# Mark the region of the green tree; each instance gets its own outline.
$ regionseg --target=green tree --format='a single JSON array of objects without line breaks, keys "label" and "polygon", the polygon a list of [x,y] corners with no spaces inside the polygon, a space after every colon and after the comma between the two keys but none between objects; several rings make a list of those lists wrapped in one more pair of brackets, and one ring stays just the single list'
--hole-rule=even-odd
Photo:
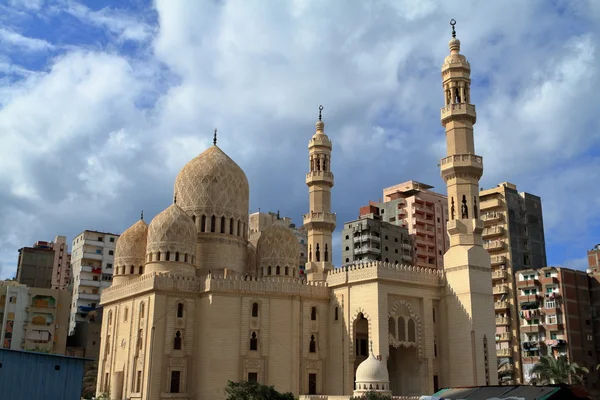
[{"label": "green tree", "polygon": [[93,365],[84,375],[83,380],[82,393],[82,397],[86,399],[93,397],[96,393],[97,381],[97,376],[98,372],[97,368],[97,364],[93,364]]},{"label": "green tree", "polygon": [[588,369],[575,363],[570,363],[568,359],[564,354],[556,358],[551,355],[547,355],[540,358],[540,361],[531,369],[531,373],[537,375],[536,383],[547,384],[558,384],[562,383],[567,384],[581,384],[585,374],[589,373]]},{"label": "green tree", "polygon": [[[509,367],[511,366],[510,359],[506,358],[497,358],[497,364],[498,378],[499,382],[508,381],[512,380],[513,370]],[[509,379],[504,379],[506,378],[511,378]]]},{"label": "green tree", "polygon": [[280,393],[275,390],[273,386],[269,386],[263,385],[257,382],[249,382],[245,381],[237,382],[228,381],[228,384],[225,390],[227,396],[227,400],[294,400],[294,397],[292,393]]},{"label": "green tree", "polygon": [[384,395],[380,393],[372,391],[370,391],[361,396],[355,396],[350,399],[352,400],[392,400],[392,396]]}]

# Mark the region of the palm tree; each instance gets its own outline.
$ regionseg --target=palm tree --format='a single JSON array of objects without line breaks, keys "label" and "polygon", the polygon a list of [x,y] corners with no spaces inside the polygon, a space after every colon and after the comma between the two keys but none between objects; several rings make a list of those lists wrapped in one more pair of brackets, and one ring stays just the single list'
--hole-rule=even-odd
[{"label": "palm tree", "polygon": [[[499,382],[500,382],[504,381],[506,377],[512,378],[512,374],[513,374],[511,367],[510,369],[511,363],[509,358],[497,358],[497,364],[498,378]],[[512,379],[507,379],[510,380]]]},{"label": "palm tree", "polygon": [[84,374],[83,380],[82,397],[87,399],[93,397],[96,393],[97,377],[98,373],[97,364],[93,364],[91,368]]},{"label": "palm tree", "polygon": [[583,375],[589,373],[588,369],[575,363],[570,363],[566,355],[562,355],[556,358],[550,354],[545,356],[541,357],[539,362],[533,366],[530,373],[538,375],[537,383],[548,384],[558,384],[562,383],[569,384],[578,384],[582,383]]}]

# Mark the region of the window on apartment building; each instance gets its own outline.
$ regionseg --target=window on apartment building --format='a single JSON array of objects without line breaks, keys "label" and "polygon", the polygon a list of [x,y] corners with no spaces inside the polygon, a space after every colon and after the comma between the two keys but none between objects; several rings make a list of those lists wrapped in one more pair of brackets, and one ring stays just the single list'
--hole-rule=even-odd
[{"label": "window on apartment building", "polygon": [[546,324],[555,324],[557,323],[557,319],[556,315],[547,315],[546,318]]},{"label": "window on apartment building", "polygon": [[114,255],[114,251],[113,250],[109,250],[108,254],[109,252],[109,255]]},{"label": "window on apartment building", "polygon": [[109,263],[107,263],[106,266],[107,269],[113,268],[113,264]]},{"label": "window on apartment building", "polygon": [[551,273],[549,272],[545,272],[545,277],[547,278],[551,277]]},{"label": "window on apartment building", "polygon": [[98,241],[102,242],[103,241],[103,237],[101,237],[99,236],[97,240]]},{"label": "window on apartment building", "polygon": [[395,249],[395,253],[398,253],[398,249]]},{"label": "window on apartment building", "polygon": [[549,300],[545,301],[545,308],[547,309],[551,309],[556,307],[556,303],[555,300]]},{"label": "window on apartment building", "polygon": [[437,217],[437,222],[440,223],[441,221],[439,217]]},{"label": "window on apartment building", "polygon": [[112,236],[109,240],[110,242],[114,242],[115,240],[114,236],[113,238]]},{"label": "window on apartment building", "polygon": [[586,325],[590,325],[590,320],[585,320]]}]

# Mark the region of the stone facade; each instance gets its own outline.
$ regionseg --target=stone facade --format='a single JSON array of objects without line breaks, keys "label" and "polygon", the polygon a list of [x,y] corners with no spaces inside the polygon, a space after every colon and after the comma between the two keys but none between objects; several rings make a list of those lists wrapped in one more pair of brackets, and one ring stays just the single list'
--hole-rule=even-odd
[{"label": "stone facade", "polygon": [[[248,184],[243,171],[216,144],[186,165],[176,179],[174,203],[149,223],[145,264],[141,274],[117,281],[101,294],[104,308],[97,393],[110,392],[111,398],[150,399],[223,399],[227,381],[254,380],[297,395],[339,396],[344,399],[369,385],[397,396],[419,396],[445,386],[496,384],[496,358],[493,349],[494,317],[489,256],[481,244],[481,222],[474,213],[472,218],[454,218],[448,223],[451,242],[442,270],[379,261],[363,262],[334,269],[332,263],[332,235],[337,219],[331,208],[331,189],[335,180],[330,168],[332,143],[325,133],[321,113],[309,145],[309,171],[305,177],[309,193],[309,212],[303,216],[309,249],[305,280],[286,266],[298,265],[298,246],[292,231],[284,225],[272,225],[256,240],[248,237]],[[458,117],[474,118],[474,106],[463,102],[442,111],[449,138],[449,156],[442,165],[451,199],[465,199],[470,211],[482,169],[480,157],[472,155],[473,144],[472,123]],[[461,85],[468,81],[466,60],[458,52],[455,38],[444,69],[444,86],[455,88],[455,75],[459,73]],[[119,246],[117,260],[139,260],[139,245]]]}]

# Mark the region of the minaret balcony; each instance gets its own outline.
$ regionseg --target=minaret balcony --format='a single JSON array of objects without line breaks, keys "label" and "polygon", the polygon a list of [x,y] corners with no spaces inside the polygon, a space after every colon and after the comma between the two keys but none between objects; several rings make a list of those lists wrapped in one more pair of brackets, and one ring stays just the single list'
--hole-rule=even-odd
[{"label": "minaret balcony", "polygon": [[336,213],[316,212],[305,214],[303,216],[303,224],[314,223],[323,223],[336,224]]},{"label": "minaret balcony", "polygon": [[483,161],[481,156],[470,154],[455,154],[442,159],[440,164],[442,176],[455,174],[458,173],[472,173],[481,176],[483,169]]},{"label": "minaret balcony", "polygon": [[313,184],[324,183],[330,185],[328,186],[333,186],[334,180],[334,176],[332,172],[326,171],[312,171],[306,174],[306,184]]},{"label": "minaret balcony", "polygon": [[448,122],[453,119],[462,120],[470,120],[474,124],[476,121],[476,113],[475,106],[471,104],[463,103],[458,103],[454,104],[450,104],[446,106],[441,109],[441,121],[444,126]]},{"label": "minaret balcony", "polygon": [[326,135],[322,134],[323,135],[314,135],[312,139],[310,141],[308,147],[309,149],[313,147],[318,146],[326,147],[330,149],[332,148],[332,143],[331,141]]}]

